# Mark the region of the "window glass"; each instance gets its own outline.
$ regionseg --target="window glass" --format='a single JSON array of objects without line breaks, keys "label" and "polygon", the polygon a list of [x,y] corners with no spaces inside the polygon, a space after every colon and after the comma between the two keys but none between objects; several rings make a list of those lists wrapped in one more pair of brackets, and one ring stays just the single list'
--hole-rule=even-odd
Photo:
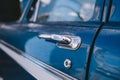
[{"label": "window glass", "polygon": [[21,4],[21,7],[22,13],[27,4],[28,0],[20,0]]},{"label": "window glass", "polygon": [[94,10],[96,0],[42,0],[42,1],[39,7],[39,11],[38,14],[39,12],[37,19],[37,21],[41,21],[43,22],[47,21],[49,22],[54,21],[52,22],[57,21],[88,21],[92,18]]},{"label": "window glass", "polygon": [[20,8],[20,4],[19,0],[0,0],[0,22],[9,22],[18,20],[21,14]]},{"label": "window glass", "polygon": [[120,0],[113,0],[113,4],[111,10],[110,21],[120,22]]}]

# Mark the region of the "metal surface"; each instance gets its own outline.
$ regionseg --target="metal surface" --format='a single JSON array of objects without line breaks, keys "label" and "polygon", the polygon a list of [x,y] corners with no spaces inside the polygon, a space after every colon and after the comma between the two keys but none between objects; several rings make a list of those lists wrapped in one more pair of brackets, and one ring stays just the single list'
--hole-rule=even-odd
[{"label": "metal surface", "polygon": [[99,78],[98,80],[120,80],[120,53],[119,55],[120,51],[120,40],[119,42],[120,38],[120,24],[118,23],[114,23],[116,22],[109,24],[111,23],[109,23],[103,26],[103,28],[100,33],[96,41],[92,57],[91,62],[89,77],[90,80],[96,80],[98,78]]},{"label": "metal surface", "polygon": [[58,47],[61,48],[73,50],[77,50],[80,46],[82,41],[81,42],[81,38],[76,36],[63,35],[49,34],[51,35],[47,34],[41,34],[37,37],[53,42],[55,42]]},{"label": "metal surface", "polygon": [[62,79],[67,80],[78,80],[66,74],[62,73],[62,72],[57,70],[50,66],[40,61],[39,61],[33,57],[19,50],[5,42],[1,40],[0,41],[0,49],[2,50],[16,62],[21,66],[34,77],[38,80],[49,80],[47,79],[52,80],[64,80]]},{"label": "metal surface", "polygon": [[40,0],[38,0],[36,4],[36,6],[33,18],[31,21],[36,22],[38,14],[40,4]]},{"label": "metal surface", "polygon": [[[118,80],[120,79],[119,74],[120,76],[120,53],[119,55],[120,49],[119,50],[120,40],[120,30],[119,15],[118,15],[120,10],[118,10],[119,8],[115,9],[114,13],[114,5],[112,5],[112,9],[110,8],[113,13],[111,13],[111,20],[106,23],[102,25],[101,21],[108,16],[107,19],[109,19],[110,13],[107,8],[104,7],[107,6],[111,3],[107,3],[103,4],[105,0],[96,0],[95,11],[93,15],[93,21],[83,22],[75,22],[77,21],[69,22],[51,22],[39,23],[35,22],[33,23],[30,22],[26,23],[22,23],[23,21],[24,22],[31,7],[32,1],[27,4],[28,7],[24,10],[26,10],[23,14],[20,20],[21,23],[13,23],[0,24],[0,39],[8,43],[16,48],[17,49],[9,49],[8,46],[4,46],[2,44],[2,49],[4,47],[5,51],[8,55],[12,55],[6,51],[8,50],[12,52],[11,53],[17,52],[12,56],[16,55],[20,57],[21,53],[19,53],[19,50],[26,53],[24,57],[25,60],[27,58],[28,62],[29,62],[33,61],[31,66],[36,66],[36,65],[33,64],[37,64],[37,65],[37,69],[42,63],[42,67],[45,69],[41,72],[45,71],[49,72],[45,74],[53,72],[55,76],[60,76],[60,78],[64,80],[69,78],[72,80],[76,79],[76,78],[80,80],[84,80],[88,78],[90,80]],[[29,70],[28,65],[27,66],[24,62],[19,62],[22,67],[24,68],[23,63],[27,67],[26,71],[30,73],[35,74],[37,74],[33,76],[35,77],[40,74],[35,73],[38,71]],[[113,3],[118,3],[119,0],[113,0]],[[37,37],[38,36],[44,38],[48,41],[46,41]],[[88,72],[88,76],[84,76],[86,71]],[[56,35],[44,35],[46,34],[58,34]],[[17,61],[18,61],[15,57],[11,57]],[[43,74],[43,79],[47,77]],[[90,66],[86,65],[87,61]],[[32,58],[27,56],[29,55],[33,57]],[[90,71],[85,70],[88,68]],[[120,4],[117,4],[116,8]],[[89,60],[88,57],[92,57]],[[43,66],[43,63],[47,65]],[[114,22],[117,20],[119,22]],[[81,40],[82,38],[82,42],[81,44]],[[91,55],[88,54],[93,54]],[[63,77],[68,77],[66,78]]]},{"label": "metal surface", "polygon": [[72,63],[70,59],[66,59],[64,62],[65,69],[66,68],[68,69],[72,67]]},{"label": "metal surface", "polygon": [[[97,30],[99,25],[99,23],[78,23],[80,24],[73,23],[74,25],[76,24],[76,26],[70,26],[66,26],[66,24],[61,23],[61,24],[53,26],[53,24],[50,25],[46,25],[31,23],[21,24],[15,23],[17,24],[7,24],[1,25],[0,30],[0,39],[1,39],[19,49],[45,63],[69,75],[78,79],[84,79],[85,69],[86,62],[89,52],[90,46],[92,43],[92,41]],[[59,48],[55,44],[48,41],[46,41],[37,37],[40,34],[44,34],[42,33],[47,34],[54,34],[69,35],[73,35],[78,36],[82,38],[82,43],[80,48],[76,50],[71,50]],[[66,69],[63,64],[65,59],[70,59],[72,62],[72,66],[70,69]],[[50,27],[51,25],[52,25],[52,27]],[[71,25],[71,23],[69,24]],[[62,25],[62,29],[61,27]],[[4,34],[5,33],[7,34]],[[24,36],[26,37],[23,37]]]}]

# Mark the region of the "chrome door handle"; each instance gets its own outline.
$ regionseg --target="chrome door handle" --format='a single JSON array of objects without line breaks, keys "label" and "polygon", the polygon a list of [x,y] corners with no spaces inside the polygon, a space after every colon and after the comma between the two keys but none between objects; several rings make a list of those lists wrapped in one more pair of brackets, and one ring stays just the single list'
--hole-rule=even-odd
[{"label": "chrome door handle", "polygon": [[59,43],[68,44],[71,42],[71,39],[67,37],[59,35],[54,34],[48,35],[50,34],[43,34],[39,35],[39,37],[40,38],[52,41]]},{"label": "chrome door handle", "polygon": [[76,36],[63,35],[49,34],[42,34],[38,35],[39,38],[44,39],[50,41],[57,43],[56,44],[59,48],[63,48],[67,49],[74,50],[78,49],[80,47],[81,43],[82,42],[80,37]]}]

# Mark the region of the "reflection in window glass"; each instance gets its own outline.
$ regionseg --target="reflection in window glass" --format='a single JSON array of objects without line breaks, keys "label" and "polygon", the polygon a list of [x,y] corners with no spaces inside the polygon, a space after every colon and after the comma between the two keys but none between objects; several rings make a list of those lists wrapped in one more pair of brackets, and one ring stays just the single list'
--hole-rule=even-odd
[{"label": "reflection in window glass", "polygon": [[110,21],[113,21],[120,22],[120,0],[113,0],[113,4],[111,10],[111,12]]},{"label": "reflection in window glass", "polygon": [[21,4],[21,5],[22,13],[27,4],[28,0],[20,0]]},{"label": "reflection in window glass", "polygon": [[57,21],[88,21],[92,18],[94,10],[96,0],[46,0],[46,3],[45,0],[42,0],[39,10],[39,12],[37,20],[40,21],[44,21],[42,22],[47,21],[49,22],[54,21],[52,22]]}]

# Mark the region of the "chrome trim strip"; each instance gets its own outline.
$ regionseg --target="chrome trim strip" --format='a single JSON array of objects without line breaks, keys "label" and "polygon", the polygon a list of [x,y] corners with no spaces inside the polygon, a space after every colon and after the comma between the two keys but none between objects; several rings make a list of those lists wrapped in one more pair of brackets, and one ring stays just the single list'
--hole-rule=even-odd
[{"label": "chrome trim strip", "polygon": [[38,15],[39,7],[41,3],[41,0],[38,0],[36,4],[36,7],[33,19],[33,20],[31,21],[36,22]]},{"label": "chrome trim strip", "polygon": [[28,1],[24,10],[23,9],[23,14],[22,12],[21,16],[17,22],[20,22],[18,23],[25,21],[23,20],[27,17],[26,16],[28,13],[30,9],[31,5],[32,4],[34,0],[28,0]]},{"label": "chrome trim strip", "polygon": [[44,63],[39,60],[38,60],[31,56],[19,50],[5,42],[1,40],[0,41],[0,49],[1,49],[9,56],[14,60],[23,68],[28,72],[34,77],[38,80],[78,80],[74,78],[54,68]]},{"label": "chrome trim strip", "polygon": [[30,3],[30,0],[29,0],[26,5],[25,10],[24,8],[23,12],[20,17],[18,21],[16,22],[21,22],[25,16],[25,14],[27,11],[28,7]]},{"label": "chrome trim strip", "polygon": [[76,50],[80,48],[82,41],[81,37],[77,36],[64,35],[50,34],[41,34],[37,36],[41,39],[44,39],[48,41],[53,42],[60,48],[72,50]]}]

